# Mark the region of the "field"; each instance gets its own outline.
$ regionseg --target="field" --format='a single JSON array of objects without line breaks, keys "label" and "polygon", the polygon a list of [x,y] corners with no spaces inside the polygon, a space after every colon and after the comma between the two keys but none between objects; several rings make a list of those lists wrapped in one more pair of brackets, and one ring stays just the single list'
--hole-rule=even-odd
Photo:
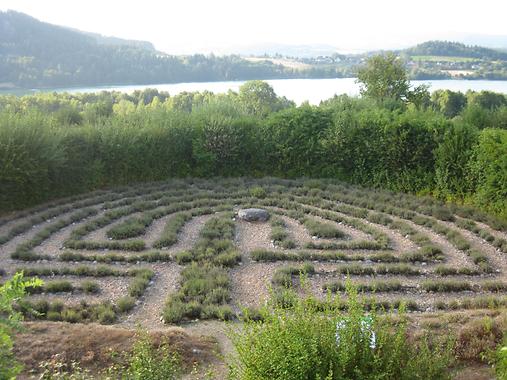
[{"label": "field", "polygon": [[[433,199],[366,189],[324,180],[236,179],[190,179],[115,188],[77,196],[9,215],[0,220],[0,281],[19,271],[42,278],[46,284],[40,289],[34,289],[20,306],[29,320],[78,323],[94,322],[132,330],[138,326],[151,331],[183,327],[185,333],[215,337],[225,353],[230,350],[223,321],[238,321],[247,308],[254,311],[272,297],[283,299],[284,289],[291,288],[302,294],[311,294],[324,303],[336,297],[345,305],[347,282],[352,282],[364,296],[366,304],[383,309],[396,309],[404,303],[417,328],[431,326],[436,329],[460,328],[467,323],[485,317],[496,318],[507,303],[507,233],[486,215],[470,208],[443,204]],[[245,222],[236,216],[238,209],[258,206],[271,213],[268,222]],[[216,371],[223,373],[223,365],[215,359]]]},{"label": "field", "polygon": [[421,61],[442,62],[466,62],[481,61],[481,59],[472,58],[468,57],[443,56],[425,56],[421,55],[419,56],[411,56],[412,60],[417,61]]}]

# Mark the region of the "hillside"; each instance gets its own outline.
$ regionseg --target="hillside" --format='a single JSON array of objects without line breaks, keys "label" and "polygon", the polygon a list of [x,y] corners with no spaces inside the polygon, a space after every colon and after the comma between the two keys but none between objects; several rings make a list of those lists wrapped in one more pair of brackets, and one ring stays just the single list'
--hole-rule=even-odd
[{"label": "hillside", "polygon": [[459,42],[439,41],[429,41],[419,44],[414,47],[404,50],[405,53],[411,56],[435,56],[456,57],[480,59],[499,60],[507,60],[507,52],[503,52],[498,50],[477,46],[469,46]]},{"label": "hillside", "polygon": [[[158,52],[150,42],[127,40],[45,23],[22,13],[9,11],[0,13],[0,89],[31,88],[43,88],[114,85],[146,85],[162,83],[227,81],[260,79],[311,78],[334,78],[355,76],[358,68],[371,53],[359,54],[334,54],[324,45],[315,45],[312,56],[304,56],[301,50],[295,50],[289,55],[278,52],[259,58],[243,58],[238,55],[221,56],[196,54],[189,56],[176,56]],[[397,51],[406,61],[412,79],[446,79],[455,77],[467,79],[507,79],[507,52],[476,46],[469,46],[454,42],[430,41],[405,50]]]},{"label": "hillside", "polygon": [[199,55],[187,56],[171,56],[155,51],[149,43],[123,40],[112,37],[105,37],[95,34],[82,32],[41,22],[27,15],[17,12],[0,12],[0,88],[20,87],[25,88],[58,87],[117,84],[145,84],[195,81],[244,80],[260,78],[264,79],[292,77],[298,74],[281,66],[268,62],[249,62],[237,56],[220,57]]}]

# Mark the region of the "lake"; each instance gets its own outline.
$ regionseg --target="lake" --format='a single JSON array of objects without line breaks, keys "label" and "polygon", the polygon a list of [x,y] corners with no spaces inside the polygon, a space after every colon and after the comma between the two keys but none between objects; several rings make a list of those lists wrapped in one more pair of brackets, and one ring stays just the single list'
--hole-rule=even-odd
[{"label": "lake", "polygon": [[[299,104],[306,100],[313,104],[317,104],[321,101],[332,97],[337,94],[359,95],[359,87],[354,78],[338,78],[334,79],[296,79],[266,80],[274,89],[278,95],[285,96]],[[129,93],[138,90],[142,90],[146,88],[154,88],[160,91],[166,91],[173,95],[185,91],[190,92],[207,90],[216,93],[224,93],[230,90],[237,91],[244,81],[230,81],[226,82],[208,82],[165,84],[89,87],[58,89],[49,89],[43,91],[50,91],[76,93],[85,93],[101,91],[117,91]],[[441,89],[447,89],[465,92],[469,90],[479,91],[484,90],[507,93],[507,81],[473,80],[435,80],[423,81],[413,80],[411,85],[416,86],[424,83],[430,85],[430,91]],[[37,92],[37,89],[29,93]]]}]

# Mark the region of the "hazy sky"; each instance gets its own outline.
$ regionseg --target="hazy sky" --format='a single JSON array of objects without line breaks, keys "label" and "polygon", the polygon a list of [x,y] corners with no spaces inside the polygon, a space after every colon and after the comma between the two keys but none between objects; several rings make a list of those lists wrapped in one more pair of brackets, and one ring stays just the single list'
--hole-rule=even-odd
[{"label": "hazy sky", "polygon": [[154,43],[157,49],[171,53],[218,52],[230,51],[242,46],[269,43],[298,44],[328,44],[344,50],[390,48],[403,47],[431,39],[452,39],[465,34],[507,35],[507,0],[350,0],[346,1],[328,0],[166,0],[0,0],[0,10],[11,9],[27,13],[43,21],[123,38],[147,40]]}]

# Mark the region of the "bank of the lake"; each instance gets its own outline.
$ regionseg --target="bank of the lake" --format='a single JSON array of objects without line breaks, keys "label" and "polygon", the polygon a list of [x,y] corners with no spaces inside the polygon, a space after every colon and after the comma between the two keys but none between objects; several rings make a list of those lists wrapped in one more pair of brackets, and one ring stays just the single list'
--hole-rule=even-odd
[{"label": "bank of the lake", "polygon": [[[292,79],[266,80],[274,89],[277,95],[284,96],[298,104],[308,100],[311,104],[317,104],[321,101],[332,97],[336,94],[342,94],[355,95],[359,94],[359,86],[354,78],[336,78],[332,79]],[[154,88],[160,91],[166,91],[173,95],[183,92],[206,91],[217,93],[225,93],[230,90],[237,91],[245,81],[228,81],[224,82],[205,82],[139,85],[105,86],[66,88],[56,88],[41,90],[12,90],[0,91],[0,94],[10,94],[21,95],[39,92],[53,92],[88,93],[102,91],[118,91],[127,93],[148,88]],[[442,89],[465,92],[469,90],[476,91],[486,90],[496,92],[507,93],[507,81],[479,80],[413,80],[412,85],[426,84],[430,85],[430,91]]]}]

